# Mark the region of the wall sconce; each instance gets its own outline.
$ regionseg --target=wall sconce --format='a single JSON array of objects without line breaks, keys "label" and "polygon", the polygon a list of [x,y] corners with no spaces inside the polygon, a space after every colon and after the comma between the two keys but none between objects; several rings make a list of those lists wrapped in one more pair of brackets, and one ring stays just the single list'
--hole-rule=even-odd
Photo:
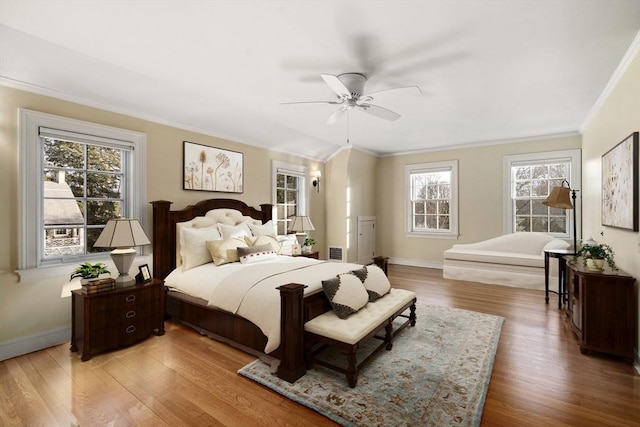
[{"label": "wall sconce", "polygon": [[320,186],[320,182],[321,172],[319,171],[315,171],[314,174],[314,178],[312,182],[312,184],[316,189],[319,194]]}]

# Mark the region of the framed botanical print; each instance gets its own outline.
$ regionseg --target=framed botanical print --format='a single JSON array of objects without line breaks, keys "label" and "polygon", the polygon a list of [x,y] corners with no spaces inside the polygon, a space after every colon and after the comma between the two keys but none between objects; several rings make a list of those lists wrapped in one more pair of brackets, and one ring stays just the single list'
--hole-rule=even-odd
[{"label": "framed botanical print", "polygon": [[635,231],[639,230],[638,193],[638,185],[639,177],[638,173],[639,153],[639,132],[634,132],[602,156],[602,225]]},{"label": "framed botanical print", "polygon": [[236,193],[243,193],[243,153],[217,148],[195,143],[183,141],[183,189],[188,190]]}]

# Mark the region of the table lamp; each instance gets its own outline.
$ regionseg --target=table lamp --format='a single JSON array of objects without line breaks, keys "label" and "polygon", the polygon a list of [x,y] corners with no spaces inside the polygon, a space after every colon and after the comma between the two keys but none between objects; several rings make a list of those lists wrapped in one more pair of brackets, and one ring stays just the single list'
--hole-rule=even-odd
[{"label": "table lamp", "polygon": [[315,230],[313,225],[308,216],[292,216],[289,224],[288,231],[292,231],[296,232],[296,236],[299,244],[302,246],[307,235],[307,231],[311,231]]},{"label": "table lamp", "polygon": [[[578,247],[577,249],[576,212],[575,206],[576,196],[576,192],[580,190],[571,189],[568,181],[564,180],[560,187],[553,187],[551,192],[547,198],[542,203],[547,206],[564,209],[573,209],[573,250],[574,254],[577,253]],[[566,182],[567,187],[563,186]]]},{"label": "table lamp", "polygon": [[111,253],[111,257],[120,275],[116,279],[116,285],[120,287],[126,287],[135,284],[135,281],[128,273],[136,254],[135,246],[148,245],[150,242],[140,224],[138,219],[124,218],[116,218],[108,221],[105,227],[93,246],[96,247],[102,247],[115,248]]}]

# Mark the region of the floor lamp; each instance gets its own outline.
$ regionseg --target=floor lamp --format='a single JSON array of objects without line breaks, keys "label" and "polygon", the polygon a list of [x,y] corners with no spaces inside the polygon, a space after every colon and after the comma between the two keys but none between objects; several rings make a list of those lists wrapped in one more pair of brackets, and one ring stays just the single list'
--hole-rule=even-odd
[{"label": "floor lamp", "polygon": [[[577,246],[577,217],[575,205],[576,199],[576,193],[580,190],[571,189],[567,180],[564,180],[560,187],[554,187],[549,195],[542,203],[547,206],[564,209],[573,209],[573,253],[576,254],[578,249]],[[564,186],[565,182],[568,186]]]}]

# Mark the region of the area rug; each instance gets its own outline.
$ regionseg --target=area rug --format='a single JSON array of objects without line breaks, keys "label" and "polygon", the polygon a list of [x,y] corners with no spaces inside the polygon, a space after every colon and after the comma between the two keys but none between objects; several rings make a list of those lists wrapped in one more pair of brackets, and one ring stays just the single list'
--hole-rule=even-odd
[{"label": "area rug", "polygon": [[[352,389],[347,384],[345,376],[317,365],[293,384],[283,381],[271,372],[269,365],[259,359],[240,369],[239,373],[299,403],[308,407],[345,426],[479,426],[499,338],[504,318],[460,309],[423,305],[419,303],[417,307],[417,324],[402,331],[396,339],[392,351],[383,351],[359,374],[357,386]],[[339,350],[329,349],[322,353],[322,357],[333,360],[346,360]],[[370,340],[375,347],[377,340]]]}]

